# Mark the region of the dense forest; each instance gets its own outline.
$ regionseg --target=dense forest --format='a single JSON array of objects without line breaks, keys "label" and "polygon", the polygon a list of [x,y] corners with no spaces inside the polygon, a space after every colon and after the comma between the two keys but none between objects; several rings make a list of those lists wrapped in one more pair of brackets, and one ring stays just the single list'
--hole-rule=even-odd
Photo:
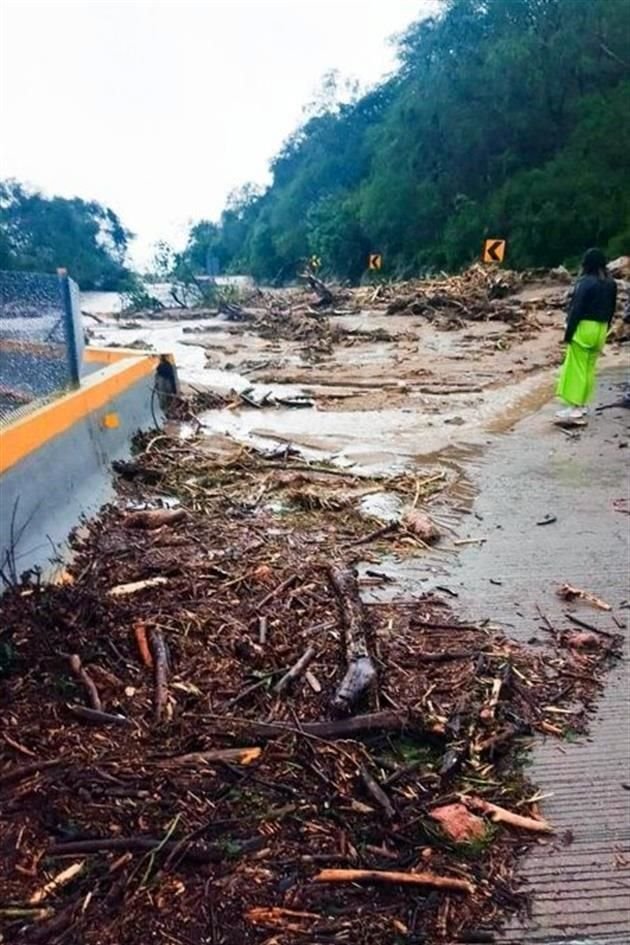
[{"label": "dense forest", "polygon": [[547,266],[575,260],[587,246],[598,243],[614,255],[630,250],[630,0],[445,0],[440,15],[414,23],[397,41],[399,68],[388,80],[367,93],[342,102],[329,95],[290,137],[271,164],[272,182],[265,191],[248,184],[230,198],[218,224],[203,220],[192,228],[182,261],[200,271],[210,258],[224,271],[246,271],[265,281],[291,278],[312,254],[321,258],[323,271],[344,279],[359,280],[366,267],[368,252],[382,252],[387,276],[461,267],[477,257],[484,236],[507,238],[509,267]]},{"label": "dense forest", "polygon": [[36,191],[29,190],[15,180],[0,181],[0,269],[54,273],[58,267],[66,267],[82,289],[123,290],[132,285],[133,279],[125,264],[127,249],[131,236],[111,209],[93,201],[87,202],[79,198],[46,197]]}]

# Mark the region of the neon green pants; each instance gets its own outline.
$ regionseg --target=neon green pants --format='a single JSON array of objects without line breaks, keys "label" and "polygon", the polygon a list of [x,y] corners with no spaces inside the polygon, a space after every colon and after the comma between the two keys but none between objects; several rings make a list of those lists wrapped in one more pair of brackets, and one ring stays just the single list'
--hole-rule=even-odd
[{"label": "neon green pants", "polygon": [[597,362],[606,340],[608,326],[604,323],[584,319],[579,324],[573,337],[567,348],[566,355],[561,369],[556,388],[556,395],[569,404],[575,406],[583,406],[590,402],[594,394]]}]

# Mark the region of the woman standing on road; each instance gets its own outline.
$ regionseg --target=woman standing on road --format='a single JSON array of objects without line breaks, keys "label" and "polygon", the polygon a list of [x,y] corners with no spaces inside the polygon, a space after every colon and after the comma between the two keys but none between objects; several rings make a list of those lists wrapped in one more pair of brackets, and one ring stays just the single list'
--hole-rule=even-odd
[{"label": "woman standing on road", "polygon": [[592,400],[595,387],[597,361],[605,344],[607,333],[615,311],[617,291],[615,280],[608,275],[606,258],[600,249],[589,249],[584,256],[582,264],[582,273],[573,290],[568,312],[564,339],[568,346],[556,388],[556,395],[570,406],[555,415],[562,420],[576,420],[584,417],[586,405]]}]

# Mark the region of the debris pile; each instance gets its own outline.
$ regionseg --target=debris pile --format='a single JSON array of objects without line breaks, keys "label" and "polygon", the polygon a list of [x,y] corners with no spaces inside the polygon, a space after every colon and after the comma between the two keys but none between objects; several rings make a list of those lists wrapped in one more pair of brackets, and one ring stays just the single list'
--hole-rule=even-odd
[{"label": "debris pile", "polygon": [[[609,635],[580,649],[549,624],[555,647],[550,653],[512,643],[496,625],[463,625],[439,596],[402,604],[363,604],[354,567],[375,537],[350,503],[333,504],[332,497],[355,494],[371,484],[324,467],[311,467],[289,453],[272,458],[245,451],[215,456],[200,441],[182,442],[158,434],[130,462],[119,467],[119,502],[102,513],[76,541],[75,558],[55,586],[32,580],[9,589],[2,599],[0,750],[0,918],[4,943],[61,942],[77,945],[140,945],[152,941],[223,945],[323,943],[450,942],[477,940],[525,903],[514,866],[527,842],[556,842],[518,760],[534,731],[558,736],[583,729],[618,640]],[[432,492],[449,484],[405,477],[389,483],[414,510]],[[416,532],[416,551],[441,538],[419,507],[396,527]],[[313,499],[277,515],[264,499],[301,491]],[[343,486],[327,490],[332,502],[318,505],[313,497],[330,479]]]},{"label": "debris pile", "polygon": [[507,270],[498,272],[478,265],[474,265],[462,274],[387,284],[381,284],[375,288],[361,289],[355,297],[361,306],[372,309],[384,307],[388,314],[404,314],[421,316],[435,322],[437,327],[448,329],[461,328],[467,321],[486,320],[498,320],[517,325],[527,322],[531,324],[531,311],[534,306],[512,296],[527,282],[527,274]]}]

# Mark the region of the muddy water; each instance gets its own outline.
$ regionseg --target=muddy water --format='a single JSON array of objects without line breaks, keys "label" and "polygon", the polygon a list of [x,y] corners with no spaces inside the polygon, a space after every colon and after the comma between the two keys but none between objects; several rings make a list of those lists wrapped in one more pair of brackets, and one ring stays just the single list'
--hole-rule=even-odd
[{"label": "muddy water", "polygon": [[[177,365],[180,379],[187,384],[215,390],[225,393],[233,390],[242,391],[250,388],[257,394],[269,393],[286,397],[299,395],[304,392],[300,386],[277,384],[259,384],[237,369],[227,369],[213,366],[213,346],[218,351],[233,347],[234,341],[233,329],[229,330],[224,320],[217,318],[183,320],[175,322],[140,320],[131,318],[128,323],[138,327],[122,328],[118,322],[109,321],[94,327],[94,344],[104,346],[112,345],[129,347],[141,343],[149,350],[172,353]],[[200,328],[205,328],[204,346],[211,337],[209,349],[195,342],[201,335]],[[250,343],[255,354],[256,348],[253,338]]]},{"label": "muddy water", "polygon": [[[387,394],[376,409],[351,410],[340,408],[322,410],[314,409],[273,408],[207,411],[201,418],[206,436],[227,435],[240,442],[262,447],[286,444],[299,448],[310,458],[328,460],[366,473],[398,471],[416,465],[418,458],[458,442],[483,443],[487,431],[497,432],[510,427],[518,418],[532,411],[552,395],[548,376],[531,374],[515,384],[471,393],[456,393],[445,396],[424,393],[402,384],[392,386],[394,407],[387,407]],[[256,398],[268,394],[287,398],[311,391],[343,396],[370,383],[378,391],[385,380],[375,367],[390,354],[392,343],[378,342],[360,346],[361,365],[375,364],[374,373],[361,383],[347,378],[345,389],[343,372],[330,375],[330,386],[273,382],[274,370],[269,371],[269,383],[250,379],[247,364],[259,364],[266,359],[285,368],[300,357],[290,344],[271,343],[215,318],[174,322],[134,321],[135,327],[123,328],[115,320],[96,327],[96,343],[127,346],[142,343],[156,350],[173,352],[182,381],[226,392],[251,388]],[[366,313],[338,320],[360,330],[387,326],[393,332],[414,331],[414,322]],[[454,347],[453,333],[435,333],[423,340],[423,351],[434,356]],[[489,331],[488,326],[473,325],[470,332]],[[358,354],[348,352],[348,371],[352,358]],[[240,367],[229,364],[232,356]]]},{"label": "muddy water", "polygon": [[212,410],[201,417],[206,433],[228,434],[241,442],[270,445],[287,443],[304,448],[338,464],[372,472],[395,471],[414,465],[419,458],[458,442],[483,443],[487,430],[501,424],[506,427],[531,410],[531,404],[546,401],[552,395],[548,378],[530,377],[510,388],[487,390],[481,395],[450,395],[448,400],[436,402],[436,397],[422,396],[410,397],[408,407],[365,411],[271,409],[231,411]]}]

